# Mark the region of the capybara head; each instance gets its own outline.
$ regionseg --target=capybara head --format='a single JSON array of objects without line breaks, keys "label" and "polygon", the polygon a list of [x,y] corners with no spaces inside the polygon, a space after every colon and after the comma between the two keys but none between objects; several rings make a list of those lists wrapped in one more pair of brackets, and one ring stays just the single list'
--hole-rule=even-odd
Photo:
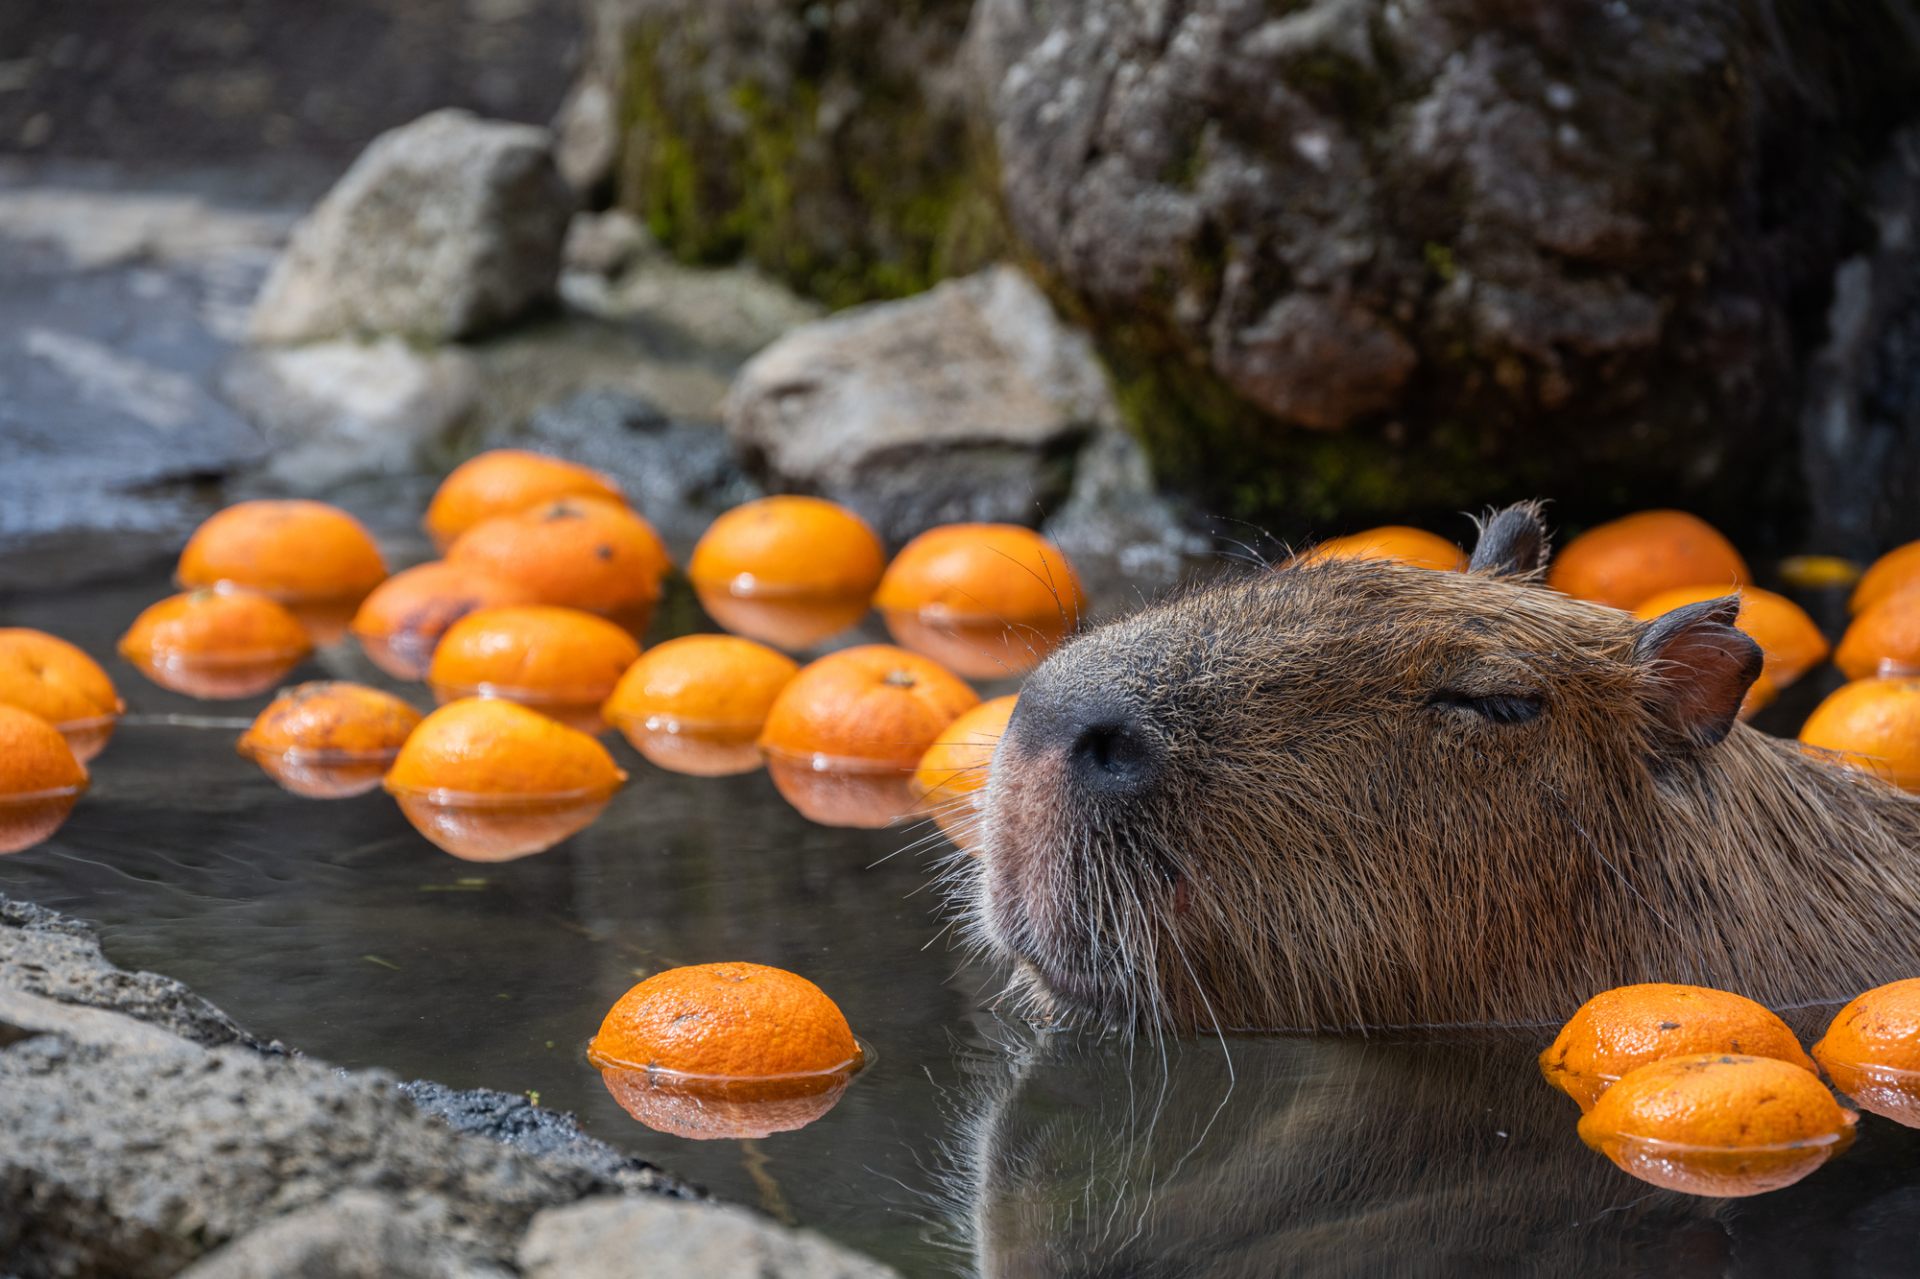
[{"label": "capybara head", "polygon": [[1548,540],[1531,504],[1493,516],[1465,573],[1373,561],[1307,560],[1218,583],[1079,636],[1033,672],[993,761],[975,859],[960,873],[976,937],[1013,960],[1021,986],[1050,1011],[1087,1013],[1112,1024],[1264,1029],[1510,1023],[1561,1019],[1596,990],[1634,980],[1723,984],[1775,1002],[1833,998],[1920,967],[1920,804],[1735,722],[1761,661],[1729,598],[1690,606],[1648,623],[1540,586]]}]

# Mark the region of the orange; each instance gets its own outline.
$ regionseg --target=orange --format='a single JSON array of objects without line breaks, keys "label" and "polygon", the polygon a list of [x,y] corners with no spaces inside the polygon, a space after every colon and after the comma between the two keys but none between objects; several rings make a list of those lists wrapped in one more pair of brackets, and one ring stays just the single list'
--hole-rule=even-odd
[{"label": "orange", "polygon": [[1859,614],[1893,593],[1920,581],[1920,541],[1914,541],[1901,546],[1887,553],[1874,562],[1860,578],[1849,601],[1850,612]]},{"label": "orange", "polygon": [[468,696],[496,697],[519,702],[543,711],[583,731],[598,732],[604,727],[599,709],[627,669],[641,656],[641,646],[627,631],[600,616],[568,608],[535,605],[478,610],[449,626],[435,651],[428,673],[429,683],[442,702]]},{"label": "orange", "polygon": [[1659,591],[1684,586],[1705,585],[1721,587],[1722,595],[1752,582],[1745,562],[1729,541],[1711,526],[1693,515],[1673,510],[1654,510],[1634,514],[1594,527],[1573,540],[1552,559],[1547,585],[1569,595],[1629,611]]},{"label": "orange", "polygon": [[909,772],[948,725],[980,700],[964,682],[928,658],[887,645],[865,645],[830,654],[802,668],[773,701],[760,742],[767,752],[817,760],[827,764]]},{"label": "orange", "polygon": [[984,702],[954,719],[922,756],[914,775],[914,787],[921,797],[923,808],[932,813],[938,825],[960,847],[969,848],[980,792],[987,782],[989,767],[1000,738],[1004,735],[1017,701],[1017,695],[1005,695]]},{"label": "orange", "polygon": [[1904,789],[1920,793],[1920,677],[1860,679],[1835,690],[1812,713],[1801,729],[1799,741],[1806,747],[1836,755],[1838,762],[1876,775]]},{"label": "orange", "polygon": [[1920,674],[1920,583],[1890,591],[1858,613],[1847,629],[1835,654],[1835,663],[1851,680],[1880,675]]},{"label": "orange", "polygon": [[412,706],[387,692],[347,682],[313,681],[282,691],[258,716],[238,741],[238,750],[292,792],[316,798],[339,798],[362,793],[375,787],[422,716]]},{"label": "orange", "polygon": [[371,660],[389,674],[402,679],[423,678],[440,637],[455,621],[476,609],[533,603],[530,591],[467,566],[435,561],[409,568],[390,577],[364,599],[349,626]]},{"label": "orange", "polygon": [[1085,601],[1078,577],[1064,555],[1030,529],[1008,524],[954,524],[931,529],[908,542],[888,567],[873,598],[897,642],[935,657],[963,674],[979,677],[1018,673],[1037,664],[1076,627]]},{"label": "orange", "polygon": [[608,1012],[588,1051],[596,1065],[644,1069],[717,1080],[774,1080],[844,1073],[859,1066],[862,1053],[840,1008],[817,985],[793,973],[757,964],[732,962],[680,967],[656,974],[629,989]]},{"label": "orange", "polygon": [[1751,719],[1777,699],[1779,687],[1763,668],[1744,696],[1737,716],[1743,722]]},{"label": "orange", "polygon": [[88,783],[88,774],[58,730],[41,717],[11,705],[0,704],[0,853],[17,852],[46,840],[60,827]]},{"label": "orange", "polygon": [[0,704],[15,706],[50,722],[64,735],[77,758],[84,762],[93,758],[105,747],[124,705],[109,677],[88,654],[66,641],[40,631],[23,628],[0,628]]},{"label": "orange", "polygon": [[1864,1107],[1913,1127],[1920,1127],[1920,978],[1909,978],[1869,990],[1846,1005],[1835,1017],[1824,1037],[1815,1046],[1812,1053],[1836,1085]]},{"label": "orange", "polygon": [[582,497],[624,502],[619,486],[603,473],[563,459],[524,450],[500,449],[479,454],[458,466],[444,478],[430,502],[422,525],[443,553],[460,535],[483,521],[563,498]]},{"label": "orange", "polygon": [[1853,561],[1842,557],[1826,555],[1802,555],[1788,557],[1779,563],[1779,575],[1787,585],[1804,590],[1823,590],[1856,585],[1862,575],[1861,567]]},{"label": "orange", "polygon": [[[1785,596],[1749,585],[1738,590],[1740,605],[1735,625],[1762,647],[1765,671],[1777,689],[1786,688],[1827,657],[1831,646],[1807,612]],[[1642,601],[1633,611],[1641,620],[1651,620],[1686,605],[1735,593],[1714,583],[1662,590]]]},{"label": "orange", "polygon": [[192,696],[220,698],[246,697],[269,688],[312,650],[310,637],[292,613],[269,597],[253,591],[224,586],[174,595],[151,606],[140,614],[119,641],[119,652],[160,685]]},{"label": "orange", "polygon": [[1671,1190],[1725,1197],[1762,1193],[1797,1182],[1850,1143],[1857,1116],[1841,1107],[1814,1073],[1798,1065],[1763,1056],[1707,1052],[1670,1057],[1641,1066],[1618,1080],[1578,1122],[1581,1139],[1631,1174]]},{"label": "orange", "polygon": [[1578,1010],[1538,1060],[1546,1079],[1588,1110],[1613,1083],[1639,1066],[1669,1057],[1702,1052],[1730,1052],[1777,1058],[1809,1071],[1815,1068],[1791,1030],[1771,1011],[1746,997],[1718,989],[1665,983],[1648,983],[1618,987],[1595,996]]},{"label": "orange", "polygon": [[348,513],[324,503],[302,500],[247,501],[226,508],[204,521],[190,538],[180,558],[176,577],[183,587],[203,587],[225,582],[259,591],[284,602],[362,597],[387,576],[385,561],[367,530]]},{"label": "orange", "polygon": [[666,548],[650,524],[622,505],[604,499],[566,498],[486,520],[465,532],[447,551],[448,562],[473,568],[527,589],[537,602],[571,607],[624,619],[648,609],[661,594],[660,579],[671,564]]},{"label": "orange", "polygon": [[723,514],[711,524],[695,546],[688,565],[688,576],[698,587],[717,588],[738,597],[804,597],[824,599],[868,598],[886,567],[882,542],[866,522],[848,508],[821,498],[785,495],[750,501]]},{"label": "orange", "polygon": [[1467,565],[1467,556],[1457,545],[1435,534],[1414,527],[1390,525],[1327,540],[1312,547],[1297,558],[1296,563],[1309,563],[1327,559],[1377,559],[1392,560],[1437,570],[1462,569]]},{"label": "orange", "polygon": [[652,762],[671,770],[709,776],[750,771],[761,764],[756,742],[775,698],[800,669],[792,659],[752,640],[726,635],[693,635],[670,640],[650,650],[628,668],[602,709],[603,716]]}]

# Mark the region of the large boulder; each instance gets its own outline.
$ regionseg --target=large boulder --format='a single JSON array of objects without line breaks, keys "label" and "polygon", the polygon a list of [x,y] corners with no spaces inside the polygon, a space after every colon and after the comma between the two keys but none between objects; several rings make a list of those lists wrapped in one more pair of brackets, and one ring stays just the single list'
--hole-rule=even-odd
[{"label": "large boulder", "polygon": [[788,1230],[739,1209],[680,1203],[665,1199],[598,1199],[541,1214],[528,1232],[517,1261],[528,1279],[624,1279],[637,1273],[637,1258],[672,1258],[669,1273],[717,1279],[898,1279],[895,1270],[844,1250],[808,1232]]},{"label": "large boulder", "polygon": [[855,308],[795,329],[745,365],[728,393],[724,419],[735,446],[774,488],[829,496],[859,510],[888,538],[902,539],[933,524],[965,519],[1037,523],[1066,495],[1079,447],[1112,412],[1106,382],[1086,337],[1062,324],[1040,292],[1013,267],[997,267],[910,299]]},{"label": "large boulder", "polygon": [[290,245],[264,285],[251,318],[254,340],[278,344],[387,333],[429,343],[470,336],[512,321],[553,296],[574,195],[555,169],[550,133],[534,126],[485,121],[461,110],[441,110],[379,136],[295,231]]},{"label": "large boulder", "polygon": [[1849,227],[1846,175],[1870,153],[1903,86],[1911,91],[1913,50],[1894,31],[1895,6],[1840,10],[1812,4],[1519,4],[1509,0],[1196,0],[1180,5],[1114,5],[1098,0],[980,0],[975,47],[995,132],[1008,220],[1046,278],[1093,322],[1116,373],[1120,403],[1163,471],[1224,513],[1284,511],[1299,522],[1439,513],[1509,496],[1552,493],[1573,511],[1680,500],[1738,521],[1788,480],[1805,296],[1819,297]]},{"label": "large boulder", "polygon": [[985,162],[974,146],[968,104],[971,83],[961,58],[972,0],[924,0],[908,6],[873,0],[592,0],[590,77],[600,88],[576,92],[566,123],[570,172],[588,184],[608,147],[596,137],[595,104],[617,103],[616,185],[619,202],[639,214],[664,245],[684,259],[710,262],[747,257],[806,293],[835,305],[909,294],[990,260],[1001,239]]}]

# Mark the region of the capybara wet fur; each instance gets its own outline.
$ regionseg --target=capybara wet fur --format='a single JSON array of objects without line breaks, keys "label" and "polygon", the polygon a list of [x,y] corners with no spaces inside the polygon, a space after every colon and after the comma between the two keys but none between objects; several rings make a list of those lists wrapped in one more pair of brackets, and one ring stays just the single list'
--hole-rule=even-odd
[{"label": "capybara wet fur", "polygon": [[1732,626],[1737,600],[1705,601],[1648,622],[1544,588],[1547,534],[1531,503],[1489,518],[1466,573],[1374,561],[1326,560],[1252,572],[1183,595],[1077,637],[1033,672],[993,763],[973,856],[952,872],[973,938],[1011,961],[1017,989],[1044,1015],[1079,1014],[1120,1026],[1183,1029],[1330,1029],[1557,1022],[1602,988],[1656,979],[1729,987],[1777,1007],[1835,999],[1920,970],[1920,799],[1735,722],[1761,664],[1758,646]]}]

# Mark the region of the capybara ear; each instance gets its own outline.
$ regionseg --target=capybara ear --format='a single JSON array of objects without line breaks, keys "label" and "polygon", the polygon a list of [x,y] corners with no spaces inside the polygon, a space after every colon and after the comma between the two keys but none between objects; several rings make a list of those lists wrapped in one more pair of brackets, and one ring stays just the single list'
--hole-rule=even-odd
[{"label": "capybara ear", "polygon": [[1542,502],[1526,501],[1506,507],[1478,521],[1479,537],[1469,563],[1469,571],[1536,579],[1545,567],[1549,556],[1550,540],[1544,521]]},{"label": "capybara ear", "polygon": [[1709,747],[1723,740],[1732,729],[1746,692],[1762,671],[1762,651],[1755,641],[1733,626],[1741,605],[1737,594],[1683,606],[1646,623],[1635,642],[1632,659],[1644,670],[1652,705],[1663,721],[1698,746]]}]

